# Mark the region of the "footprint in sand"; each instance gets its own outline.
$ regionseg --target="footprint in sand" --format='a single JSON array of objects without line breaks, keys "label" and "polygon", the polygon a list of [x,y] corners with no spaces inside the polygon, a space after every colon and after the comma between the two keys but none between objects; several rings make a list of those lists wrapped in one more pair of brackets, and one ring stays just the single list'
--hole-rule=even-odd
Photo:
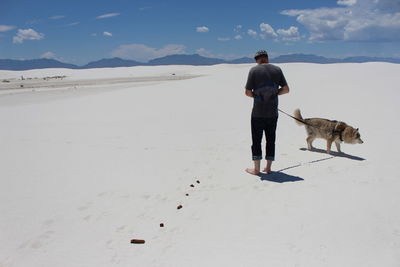
[{"label": "footprint in sand", "polygon": [[48,227],[50,227],[52,224],[53,226],[54,220],[50,219],[47,219],[49,220],[45,220],[43,223],[43,226]]},{"label": "footprint in sand", "polygon": [[91,207],[93,203],[91,202],[87,202],[86,204],[82,206],[77,208],[78,210],[82,212],[87,210],[88,208],[89,210],[90,205]]},{"label": "footprint in sand", "polygon": [[29,242],[31,245],[30,244],[30,248],[34,249],[38,249],[46,245],[50,242],[49,240],[54,233],[53,231],[46,231],[31,242]]},{"label": "footprint in sand", "polygon": [[88,216],[83,217],[84,222],[85,221],[89,221],[91,219],[91,215],[86,215]]},{"label": "footprint in sand", "polygon": [[82,206],[78,208],[76,208],[80,211],[84,211],[88,209],[88,207],[86,206]]},{"label": "footprint in sand", "polygon": [[107,192],[102,192],[97,195],[99,197],[103,197],[107,195]]},{"label": "footprint in sand", "polygon": [[122,226],[121,226],[117,228],[116,227],[116,232],[118,232],[118,233],[123,231],[126,227],[126,225]]}]

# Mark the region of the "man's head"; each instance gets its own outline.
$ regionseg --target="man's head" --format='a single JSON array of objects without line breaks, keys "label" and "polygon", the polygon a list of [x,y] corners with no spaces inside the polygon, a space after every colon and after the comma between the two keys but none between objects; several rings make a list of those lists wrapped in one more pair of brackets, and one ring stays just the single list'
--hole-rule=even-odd
[{"label": "man's head", "polygon": [[254,58],[258,64],[267,63],[268,63],[268,53],[264,50],[260,50],[258,51],[257,51],[254,57]]}]

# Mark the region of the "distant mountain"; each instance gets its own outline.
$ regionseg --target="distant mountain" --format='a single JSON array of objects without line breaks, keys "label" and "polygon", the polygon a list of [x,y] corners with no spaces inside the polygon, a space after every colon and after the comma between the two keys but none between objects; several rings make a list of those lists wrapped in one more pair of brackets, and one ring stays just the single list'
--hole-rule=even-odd
[{"label": "distant mountain", "polygon": [[360,56],[358,57],[348,57],[342,60],[342,62],[347,63],[356,63],[375,62],[386,62],[391,63],[400,64],[400,59],[393,58],[389,58],[371,57],[364,57]]},{"label": "distant mountain", "polygon": [[227,62],[221,59],[204,57],[197,54],[192,54],[194,55],[171,55],[155,59],[149,61],[148,65],[213,65],[217,64],[226,63]]},{"label": "distant mountain", "polygon": [[320,56],[313,55],[299,54],[292,54],[288,55],[283,55],[270,59],[271,63],[291,63],[295,62],[312,63],[326,64],[331,63],[337,63],[341,61],[340,59],[327,58]]},{"label": "distant mountain", "polygon": [[256,61],[252,58],[245,57],[241,58],[229,61],[226,63],[235,64],[242,64],[249,63],[253,63]]},{"label": "distant mountain", "polygon": [[[49,68],[64,68],[77,69],[100,68],[122,67],[160,65],[203,65],[228,64],[232,64],[255,63],[254,59],[246,57],[228,61],[222,59],[205,57],[196,54],[190,55],[183,55],[171,55],[151,60],[147,63],[138,62],[133,60],[129,60],[118,58],[103,59],[89,63],[83,66],[77,66],[72,64],[68,64],[52,59],[13,60],[11,59],[0,59],[0,70],[23,70]],[[316,55],[296,54],[291,54],[289,55],[284,55],[273,58],[270,59],[271,63],[287,63],[298,62],[323,64],[336,63],[353,63],[376,62],[386,62],[400,64],[400,59],[390,58],[366,57],[349,57],[342,59],[328,58]]]},{"label": "distant mountain", "polygon": [[254,59],[246,57],[228,61],[226,60],[215,58],[204,57],[197,54],[191,55],[171,55],[149,61],[148,65],[208,65],[223,64],[225,63],[232,64],[254,63]]},{"label": "distant mountain", "polygon": [[0,60],[0,69],[5,70],[24,70],[33,69],[54,68],[66,68],[75,69],[79,68],[78,66],[71,64],[63,63],[59,61],[52,59],[47,59],[43,58],[41,59],[23,60],[1,59]]},{"label": "distant mountain", "polygon": [[367,57],[363,56],[355,57],[348,57],[343,59],[329,58],[324,57],[320,56],[303,54],[292,54],[288,55],[284,55],[271,59],[271,63],[291,63],[295,62],[314,63],[322,64],[337,63],[355,63],[378,62],[384,62],[400,64],[400,59],[390,58]]},{"label": "distant mountain", "polygon": [[122,58],[114,57],[116,58],[102,59],[97,61],[91,62],[81,67],[81,68],[85,69],[90,68],[103,68],[122,67],[129,67],[133,66],[146,65],[145,63],[137,62],[139,61],[120,59]]}]

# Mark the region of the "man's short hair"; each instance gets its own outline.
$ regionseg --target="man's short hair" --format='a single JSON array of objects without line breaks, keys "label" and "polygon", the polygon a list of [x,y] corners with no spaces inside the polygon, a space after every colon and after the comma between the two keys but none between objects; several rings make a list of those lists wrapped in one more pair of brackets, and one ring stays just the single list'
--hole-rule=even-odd
[{"label": "man's short hair", "polygon": [[264,50],[261,50],[257,51],[254,57],[255,61],[256,60],[261,57],[267,57],[268,59],[268,53]]}]

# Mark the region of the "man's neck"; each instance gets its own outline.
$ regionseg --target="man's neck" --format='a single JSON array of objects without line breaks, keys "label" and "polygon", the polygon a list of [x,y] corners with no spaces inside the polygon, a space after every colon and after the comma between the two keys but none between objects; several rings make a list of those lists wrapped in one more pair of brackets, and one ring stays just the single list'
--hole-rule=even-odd
[{"label": "man's neck", "polygon": [[267,60],[261,60],[256,63],[260,64],[267,64],[270,62]]}]

